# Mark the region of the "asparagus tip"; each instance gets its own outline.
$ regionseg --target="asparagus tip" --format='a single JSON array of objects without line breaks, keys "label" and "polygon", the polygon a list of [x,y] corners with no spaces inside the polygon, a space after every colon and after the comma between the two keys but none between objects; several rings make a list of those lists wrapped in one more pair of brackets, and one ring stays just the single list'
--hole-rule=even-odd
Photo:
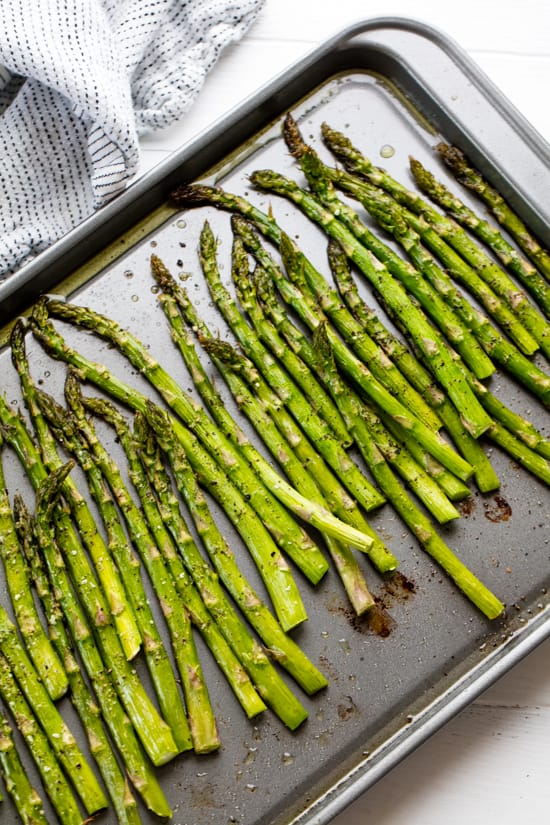
[{"label": "asparagus tip", "polygon": [[465,155],[458,147],[441,142],[439,142],[435,147],[435,149],[441,157],[445,164],[456,172],[459,173],[467,169],[467,163]]},{"label": "asparagus tip", "polygon": [[154,279],[164,292],[171,294],[174,286],[174,278],[166,266],[160,258],[160,257],[153,253],[150,258],[151,269]]},{"label": "asparagus tip", "polygon": [[292,156],[299,159],[307,148],[307,145],[302,137],[296,121],[290,112],[288,112],[284,120],[282,129],[285,142]]},{"label": "asparagus tip", "polygon": [[170,199],[176,206],[183,207],[191,207],[203,205],[208,202],[206,191],[206,187],[199,184],[182,184],[170,193]]}]

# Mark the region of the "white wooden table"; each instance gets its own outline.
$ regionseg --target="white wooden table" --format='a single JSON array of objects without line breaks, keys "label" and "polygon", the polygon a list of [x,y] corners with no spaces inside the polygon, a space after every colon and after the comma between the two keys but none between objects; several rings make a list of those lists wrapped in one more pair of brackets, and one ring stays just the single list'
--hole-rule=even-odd
[{"label": "white wooden table", "polygon": [[[550,3],[546,0],[528,0],[508,5],[499,0],[462,0],[452,3],[435,0],[364,2],[357,0],[267,0],[257,20],[241,42],[225,51],[188,115],[165,132],[142,139],[142,171],[146,171],[207,126],[329,36],[359,19],[383,16],[413,17],[440,29],[461,45],[541,134],[550,142]],[[507,825],[521,820],[540,823],[550,822],[550,640],[539,647],[470,706],[337,817],[333,825],[456,825],[480,825],[492,821]]]}]

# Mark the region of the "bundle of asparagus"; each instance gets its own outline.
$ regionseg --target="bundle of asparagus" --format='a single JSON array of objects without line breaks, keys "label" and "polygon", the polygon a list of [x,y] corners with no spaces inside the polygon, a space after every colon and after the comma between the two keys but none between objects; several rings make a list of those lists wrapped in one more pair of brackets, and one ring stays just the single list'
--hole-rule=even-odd
[{"label": "bundle of asparagus", "polygon": [[[152,266],[156,278],[208,350],[244,410],[269,444],[256,408],[265,382],[298,424],[320,446],[320,431],[308,430],[313,410],[335,434],[340,426],[319,392],[319,380],[333,400],[380,490],[396,508],[425,549],[436,531],[388,470],[391,465],[439,523],[458,515],[451,502],[469,494],[468,481],[472,476],[481,493],[498,489],[500,483],[483,445],[492,440],[546,484],[550,482],[549,443],[533,424],[504,405],[484,383],[499,367],[547,406],[550,376],[527,356],[539,349],[546,356],[549,326],[543,316],[545,293],[539,273],[531,278],[531,294],[541,296],[541,308],[532,305],[520,288],[450,220],[363,157],[342,134],[324,125],[322,139],[346,169],[328,167],[304,140],[290,114],[282,127],[285,140],[306,178],[309,190],[271,170],[253,172],[249,179],[257,189],[289,199],[328,234],[330,267],[337,289],[331,286],[270,214],[263,213],[252,200],[210,185],[182,185],[172,193],[173,203],[185,209],[207,204],[230,212],[234,238],[232,275],[241,311],[221,283],[215,261],[215,242],[207,222],[202,231],[199,257],[213,299],[240,344],[244,355],[215,340],[191,307],[188,295],[162,270],[167,268],[153,255]],[[350,273],[348,261],[367,279],[393,324],[402,331],[409,346],[399,341],[364,302]],[[337,193],[337,187],[358,200],[401,243],[411,260],[398,256]],[[296,391],[282,375],[283,366],[309,403],[306,415],[293,405]],[[467,286],[489,313],[492,321],[454,285],[451,275]],[[174,330],[178,326],[174,305],[164,296],[161,300]],[[256,233],[272,243],[280,253],[281,264],[277,264]],[[410,161],[417,180],[422,180],[418,163]],[[250,272],[246,250],[257,266]],[[432,498],[427,480],[438,489]],[[303,324],[292,324],[290,312]],[[174,331],[178,341],[186,333]]]},{"label": "bundle of asparagus", "polygon": [[[11,352],[30,422],[0,397],[0,448],[14,450],[35,492],[34,513],[18,492],[12,506],[0,463],[0,551],[14,618],[0,608],[0,696],[27,744],[59,822],[81,823],[80,803],[90,815],[111,802],[119,822],[135,825],[141,820],[130,784],[153,814],[168,818],[171,812],[154,769],[188,751],[208,753],[221,747],[220,735],[194,635],[198,631],[248,719],[270,710],[292,731],[306,720],[308,710],[280,676],[281,667],[308,696],[323,689],[328,681],[288,633],[308,617],[294,570],[315,589],[333,565],[356,615],[368,617],[376,602],[369,581],[391,577],[401,559],[369,522],[369,513],[392,507],[416,541],[488,620],[501,616],[506,606],[454,553],[438,527],[461,518],[457,503],[471,496],[474,483],[482,494],[497,490],[500,482],[485,447],[493,442],[546,485],[550,482],[550,441],[490,391],[491,375],[502,369],[544,407],[550,400],[550,376],[531,356],[550,356],[549,293],[545,253],[455,148],[438,146],[438,152],[493,208],[530,261],[412,159],[412,176],[435,207],[369,162],[342,133],[323,125],[323,143],[342,166],[329,166],[304,140],[290,114],[282,127],[286,145],[298,162],[308,188],[271,170],[257,171],[250,178],[257,189],[287,198],[326,233],[328,276],[317,269],[280,225],[246,198],[200,183],[178,188],[171,199],[184,209],[209,204],[231,212],[231,290],[222,280],[215,237],[207,220],[200,233],[198,263],[210,294],[235,343],[216,336],[158,254],[149,259],[160,306],[202,403],[195,401],[134,334],[92,308],[49,298],[38,301],[27,324],[16,322],[11,335]],[[0,719],[0,769],[23,821],[45,822],[42,801],[26,778],[7,717]],[[106,339],[150,383],[152,398],[67,343],[55,320]],[[24,340],[28,329],[46,352],[67,367],[62,404],[32,379]],[[209,508],[208,496],[217,501],[256,566],[265,598],[251,585]],[[106,792],[54,705],[63,696],[73,703]],[[206,370],[202,352],[215,367],[255,434],[247,437]],[[375,312],[363,298],[356,275],[366,278],[382,309]],[[352,204],[354,199],[381,227],[375,234]],[[141,658],[148,669],[154,701],[138,674]],[[104,433],[117,441],[122,458],[115,462]],[[471,233],[501,259],[502,267],[472,240]],[[383,240],[386,231],[402,246],[403,257]],[[84,393],[85,381],[101,391],[101,398]]]}]

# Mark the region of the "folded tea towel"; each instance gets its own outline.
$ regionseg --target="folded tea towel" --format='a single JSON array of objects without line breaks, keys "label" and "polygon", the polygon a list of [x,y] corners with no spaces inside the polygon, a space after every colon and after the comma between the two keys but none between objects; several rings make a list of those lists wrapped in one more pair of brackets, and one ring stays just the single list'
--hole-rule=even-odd
[{"label": "folded tea towel", "polygon": [[137,170],[139,159],[138,135],[171,124],[188,110],[224,46],[241,38],[260,10],[263,0],[39,0],[2,0],[0,11],[0,280],[6,277],[124,189]]}]

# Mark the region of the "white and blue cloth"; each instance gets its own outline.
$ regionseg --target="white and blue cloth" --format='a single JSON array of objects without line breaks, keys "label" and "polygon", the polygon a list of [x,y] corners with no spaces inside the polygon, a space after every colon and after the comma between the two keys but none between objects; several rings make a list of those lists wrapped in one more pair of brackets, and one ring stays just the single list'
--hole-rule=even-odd
[{"label": "white and blue cloth", "polygon": [[139,135],[167,126],[183,116],[197,96],[205,78],[225,46],[240,39],[256,16],[264,0],[38,0],[1,0],[0,11],[0,280],[5,278],[123,190],[139,168]]}]

